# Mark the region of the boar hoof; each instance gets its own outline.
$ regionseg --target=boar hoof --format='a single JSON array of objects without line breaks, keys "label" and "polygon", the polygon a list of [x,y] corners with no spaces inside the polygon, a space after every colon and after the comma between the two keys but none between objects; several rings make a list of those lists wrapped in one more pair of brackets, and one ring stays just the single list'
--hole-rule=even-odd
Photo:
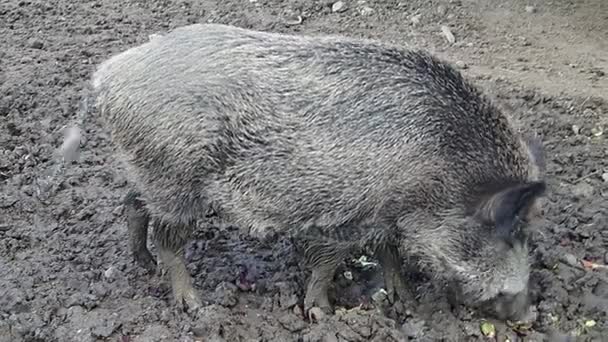
[{"label": "boar hoof", "polygon": [[154,258],[151,254],[147,249],[145,249],[134,253],[133,256],[137,264],[145,269],[149,272],[154,272],[156,268],[157,264]]},{"label": "boar hoof", "polygon": [[202,308],[202,301],[197,293],[191,285],[183,284],[174,284],[174,298],[178,306],[182,308],[186,309],[190,311],[195,311]]},{"label": "boar hoof", "polygon": [[331,308],[327,307],[319,307],[315,306],[310,308],[306,310],[309,321],[311,322],[315,321],[316,322],[322,321],[326,316],[327,315],[331,313]]}]

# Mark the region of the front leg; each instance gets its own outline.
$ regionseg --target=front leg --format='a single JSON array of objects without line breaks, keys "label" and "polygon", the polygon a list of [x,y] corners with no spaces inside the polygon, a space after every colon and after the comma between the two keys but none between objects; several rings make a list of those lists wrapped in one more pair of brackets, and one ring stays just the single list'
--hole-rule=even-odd
[{"label": "front leg", "polygon": [[335,274],[336,269],[340,262],[346,258],[353,248],[353,244],[335,242],[324,240],[317,238],[305,238],[300,240],[305,260],[306,265],[312,269],[312,273],[307,288],[304,301],[304,311],[310,320],[320,320],[323,315],[331,313],[332,309],[328,296],[328,288]]},{"label": "front leg", "polygon": [[375,255],[382,267],[386,290],[388,299],[390,304],[395,304],[399,299],[403,301],[411,297],[411,293],[404,280],[402,272],[403,268],[398,250],[395,246],[384,244],[376,250]]}]

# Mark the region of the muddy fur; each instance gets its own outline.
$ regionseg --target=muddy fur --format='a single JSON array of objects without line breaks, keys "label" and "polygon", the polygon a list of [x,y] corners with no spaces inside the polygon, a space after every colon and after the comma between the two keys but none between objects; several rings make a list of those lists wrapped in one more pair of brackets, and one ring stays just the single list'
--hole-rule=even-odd
[{"label": "muddy fur", "polygon": [[[469,305],[495,301],[495,311],[501,318],[519,315],[526,310],[529,271],[527,232],[536,199],[545,191],[543,145],[535,138],[520,136],[507,117],[451,67],[422,51],[411,51],[380,43],[333,36],[294,36],[259,32],[216,24],[186,26],[117,55],[102,63],[91,79],[96,105],[111,132],[119,156],[127,163],[129,179],[135,188],[126,202],[132,238],[145,240],[148,217],[156,222],[155,236],[161,261],[170,271],[175,298],[191,307],[201,306],[183,262],[183,248],[197,220],[212,207],[222,218],[260,237],[273,232],[287,232],[302,242],[303,250],[313,273],[304,301],[307,308],[328,306],[326,288],[337,265],[350,249],[371,245],[385,265],[396,257],[416,256],[421,265],[441,277],[457,282]],[[151,263],[140,242],[133,242],[139,260]],[[391,293],[395,288],[386,281]]]}]

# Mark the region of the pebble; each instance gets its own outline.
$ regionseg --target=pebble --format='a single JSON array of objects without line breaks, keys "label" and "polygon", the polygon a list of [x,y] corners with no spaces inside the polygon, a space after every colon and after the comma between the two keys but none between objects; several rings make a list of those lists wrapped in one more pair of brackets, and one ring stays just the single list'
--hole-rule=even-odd
[{"label": "pebble", "polygon": [[564,253],[560,258],[560,260],[566,264],[574,267],[578,267],[579,265],[578,259],[574,255],[569,253]]},{"label": "pebble", "polygon": [[387,300],[387,293],[384,289],[380,289],[374,293],[371,297],[374,302],[378,304],[379,304]]},{"label": "pebble", "polygon": [[603,135],[603,127],[599,126],[598,126],[591,128],[591,132],[594,136],[598,137],[602,135]]},{"label": "pebble", "polygon": [[455,64],[458,68],[463,69],[467,69],[468,67],[468,65],[463,61],[459,60],[455,62]]},{"label": "pebble", "polygon": [[338,1],[334,3],[333,2],[332,8],[331,6],[332,12],[337,13],[344,12],[347,8],[344,2],[342,1]]},{"label": "pebble", "polygon": [[572,130],[575,135],[578,135],[580,132],[580,126],[576,125],[572,125]]},{"label": "pebble", "polygon": [[437,8],[437,14],[440,16],[444,16],[446,14],[447,10],[447,8],[443,5],[439,5]]},{"label": "pebble", "polygon": [[287,17],[284,21],[285,25],[288,26],[293,26],[302,24],[303,20],[302,16],[298,15],[297,16],[293,16]]},{"label": "pebble", "polygon": [[413,16],[412,16],[410,20],[414,26],[415,25],[416,25],[420,23],[421,14],[417,14]]},{"label": "pebble", "polygon": [[151,34],[147,37],[149,37],[149,41],[152,41],[161,37],[163,36],[159,34]]},{"label": "pebble", "polygon": [[310,320],[314,320],[318,322],[324,320],[324,319],[326,316],[326,314],[320,308],[316,307],[312,307],[309,311],[308,313],[309,317]]},{"label": "pebble", "polygon": [[304,315],[304,313],[301,307],[297,305],[296,304],[293,308],[293,312],[296,316],[301,317],[305,316]]},{"label": "pebble", "polygon": [[359,9],[360,14],[366,16],[371,14],[375,11],[370,7],[368,6],[364,6]]},{"label": "pebble", "polygon": [[44,47],[44,43],[40,40],[33,38],[29,40],[28,43],[29,46],[34,49],[41,49]]},{"label": "pebble", "polygon": [[608,283],[603,281],[601,281],[593,288],[592,293],[597,296],[608,299]]},{"label": "pebble", "polygon": [[214,295],[216,303],[225,307],[231,307],[235,306],[238,302],[237,291],[237,286],[231,283],[223,281],[216,287]]},{"label": "pebble", "polygon": [[480,330],[478,325],[471,322],[465,322],[463,328],[464,331],[467,336],[469,336],[478,337],[480,333]]},{"label": "pebble", "polygon": [[537,9],[533,6],[526,6],[525,9],[526,12],[529,13],[534,13],[536,10]]},{"label": "pebble", "polygon": [[117,274],[117,270],[115,266],[111,266],[106,270],[104,272],[104,277],[107,279],[111,280],[115,279]]},{"label": "pebble", "polygon": [[0,208],[8,208],[12,206],[18,202],[18,198],[15,196],[14,196],[7,194],[4,194],[0,195]]},{"label": "pebble", "polygon": [[572,192],[576,197],[590,197],[592,196],[594,192],[594,187],[589,184],[583,181],[573,187]]},{"label": "pebble", "polygon": [[456,40],[455,37],[448,26],[444,25],[442,25],[441,28],[441,30],[443,34],[447,41],[451,44],[455,43]]},{"label": "pebble", "polygon": [[28,64],[32,62],[34,60],[30,57],[28,56],[24,56],[20,59],[20,63],[23,64]]},{"label": "pebble", "polygon": [[601,178],[602,178],[604,182],[608,182],[608,172],[606,172],[602,174]]}]

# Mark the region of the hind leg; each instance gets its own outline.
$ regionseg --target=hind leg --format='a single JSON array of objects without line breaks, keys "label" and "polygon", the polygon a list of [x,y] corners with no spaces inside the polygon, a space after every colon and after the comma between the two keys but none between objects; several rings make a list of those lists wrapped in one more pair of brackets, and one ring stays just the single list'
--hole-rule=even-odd
[{"label": "hind leg", "polygon": [[402,273],[403,268],[400,260],[398,251],[396,247],[388,245],[382,245],[376,250],[375,255],[382,267],[386,290],[388,299],[390,304],[393,304],[400,299],[405,300],[411,297],[410,291],[405,282]]},{"label": "hind leg", "polygon": [[140,194],[134,190],[127,193],[124,199],[124,203],[129,237],[130,248],[133,257],[138,264],[149,271],[154,271],[156,267],[156,262],[147,247],[147,243],[149,219],[149,214],[143,202],[140,198]]},{"label": "hind leg", "polygon": [[193,310],[200,308],[202,303],[198,294],[193,287],[193,282],[185,263],[184,254],[184,247],[190,237],[194,227],[194,223],[188,224],[170,224],[158,221],[154,225],[154,238],[158,251],[159,258],[169,273],[174,299],[178,306]]}]

